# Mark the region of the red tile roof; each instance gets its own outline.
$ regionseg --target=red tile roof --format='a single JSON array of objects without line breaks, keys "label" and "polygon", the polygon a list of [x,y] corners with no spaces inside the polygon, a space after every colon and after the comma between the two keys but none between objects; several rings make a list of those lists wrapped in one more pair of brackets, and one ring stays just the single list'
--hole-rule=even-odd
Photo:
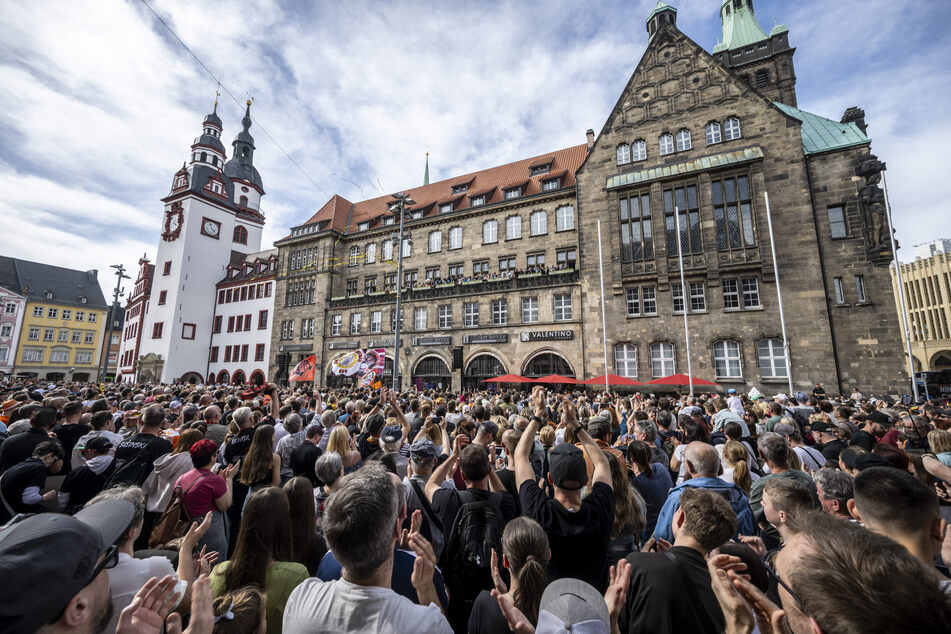
[{"label": "red tile roof", "polygon": [[[485,193],[492,193],[484,203],[488,205],[504,200],[504,189],[522,186],[521,198],[541,193],[541,182],[556,177],[562,177],[560,188],[575,187],[575,173],[587,156],[587,144],[582,144],[560,150],[421,186],[404,190],[417,204],[412,209],[429,209],[426,216],[438,214],[438,203],[455,202],[454,212],[469,209],[469,197]],[[335,194],[326,204],[301,226],[319,223],[318,231],[333,229],[343,233],[354,233],[359,223],[378,220],[386,215],[388,205],[393,202],[393,198],[388,195],[362,201],[354,204]],[[530,168],[550,164],[549,173],[530,177]],[[469,188],[465,194],[452,194],[452,186],[469,183]]]}]

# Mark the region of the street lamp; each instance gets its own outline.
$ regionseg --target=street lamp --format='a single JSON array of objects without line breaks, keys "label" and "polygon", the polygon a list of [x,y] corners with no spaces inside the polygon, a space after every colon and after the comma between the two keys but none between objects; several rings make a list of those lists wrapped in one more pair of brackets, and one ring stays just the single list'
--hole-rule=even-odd
[{"label": "street lamp", "polygon": [[403,282],[402,277],[402,265],[404,240],[412,245],[411,237],[404,236],[405,206],[417,204],[406,193],[396,193],[391,196],[396,200],[388,205],[388,212],[399,216],[399,228],[396,237],[398,251],[397,262],[397,284],[394,331],[394,357],[393,380],[393,389],[398,391],[400,386],[399,362],[401,319],[401,299]]},{"label": "street lamp", "polygon": [[111,337],[115,315],[115,309],[119,296],[122,291],[120,288],[123,279],[131,279],[131,277],[125,274],[125,269],[123,265],[119,264],[110,267],[116,269],[115,274],[117,278],[116,286],[114,292],[114,298],[109,313],[108,326],[104,343],[104,351],[105,351],[102,369],[99,379],[104,380],[108,370],[109,362],[109,356],[111,345]]}]

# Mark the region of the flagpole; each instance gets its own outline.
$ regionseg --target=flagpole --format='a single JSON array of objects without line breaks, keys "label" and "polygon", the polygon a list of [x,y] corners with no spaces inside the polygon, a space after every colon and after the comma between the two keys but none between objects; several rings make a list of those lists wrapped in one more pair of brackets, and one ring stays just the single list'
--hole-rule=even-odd
[{"label": "flagpole", "polygon": [[764,197],[768,227],[769,237],[775,276],[779,311],[783,341],[783,348],[787,374],[789,394],[791,397],[793,393],[793,381],[791,369],[791,362],[789,350],[789,346],[785,323],[779,272],[776,253],[774,236],[772,227],[770,207],[768,197],[768,192],[764,191]]},{"label": "flagpole", "polygon": [[679,208],[675,206],[675,217],[680,278],[681,284],[683,307],[684,326],[685,336],[688,374],[689,392],[690,396],[694,396],[694,387],[692,381],[692,366],[690,352],[690,339],[688,327],[687,312],[687,290],[685,282],[680,226]]},{"label": "flagpole", "polygon": [[601,222],[599,218],[597,222],[598,234],[598,244],[599,260],[602,321],[603,354],[604,358],[606,393],[610,391],[609,382],[609,374],[606,329],[606,320],[604,290],[604,274],[602,249]]}]

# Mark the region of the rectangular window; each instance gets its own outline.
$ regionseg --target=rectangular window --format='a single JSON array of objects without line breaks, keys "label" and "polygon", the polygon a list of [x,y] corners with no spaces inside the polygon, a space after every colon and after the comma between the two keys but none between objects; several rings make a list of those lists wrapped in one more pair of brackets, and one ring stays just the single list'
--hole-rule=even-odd
[{"label": "rectangular window", "polygon": [[44,349],[25,349],[23,354],[23,358],[24,362],[42,362],[44,353]]},{"label": "rectangular window", "polygon": [[514,188],[510,188],[505,190],[504,195],[504,199],[508,200],[517,198],[521,196],[521,187],[516,187]]},{"label": "rectangular window", "polygon": [[737,280],[722,280],[722,287],[724,306],[725,310],[734,310],[740,308],[738,283]]},{"label": "rectangular window", "polygon": [[342,323],[342,315],[335,315],[332,317],[331,330],[331,336],[341,335]]},{"label": "rectangular window", "polygon": [[172,262],[170,261],[165,261],[163,267],[163,275],[166,276],[170,275],[171,271]]},{"label": "rectangular window", "polygon": [[28,338],[30,340],[39,340],[39,327],[29,327]]},{"label": "rectangular window", "polygon": [[866,292],[866,288],[864,280],[864,276],[860,275],[855,276],[855,281],[857,296],[857,302],[861,304],[867,303],[868,301]]},{"label": "rectangular window", "polygon": [[553,299],[554,303],[554,317],[555,321],[566,321],[572,319],[572,298],[570,294],[556,294]]},{"label": "rectangular window", "polygon": [[482,260],[480,261],[473,262],[473,275],[488,274],[489,270],[489,260]]},{"label": "rectangular window", "polygon": [[249,346],[248,344],[245,344],[241,345],[241,359],[240,359],[242,362],[247,361],[248,357],[248,352]]},{"label": "rectangular window", "polygon": [[553,178],[542,181],[542,192],[553,191],[559,189],[561,184],[560,178]]},{"label": "rectangular window", "polygon": [[556,260],[557,268],[562,269],[575,269],[576,263],[577,252],[575,248],[570,248],[566,249],[559,249],[556,253]]},{"label": "rectangular window", "polygon": [[383,242],[382,255],[382,261],[389,261],[393,259],[394,246],[394,242],[392,240],[388,240]]},{"label": "rectangular window", "polygon": [[429,234],[429,253],[436,253],[441,251],[442,247],[442,231],[434,231]]},{"label": "rectangular window", "polygon": [[743,300],[743,305],[744,309],[760,308],[760,301],[757,278],[742,278]]},{"label": "rectangular window", "polygon": [[462,227],[454,227],[449,230],[449,249],[458,249],[462,248]]},{"label": "rectangular window", "polygon": [[268,310],[260,310],[258,318],[258,329],[266,329],[268,324]]},{"label": "rectangular window", "polygon": [[396,285],[396,273],[386,273],[383,277],[384,286],[388,289],[395,289]]},{"label": "rectangular window", "polygon": [[673,344],[666,342],[659,342],[651,345],[650,349],[651,357],[652,374],[653,378],[658,378],[674,374],[675,370],[674,350]]},{"label": "rectangular window", "polygon": [[94,341],[95,337],[95,333],[93,332],[86,332],[84,335],[84,343],[87,344],[92,344]]},{"label": "rectangular window", "polygon": [[451,305],[441,305],[438,310],[438,328],[443,329],[452,327],[452,309]]},{"label": "rectangular window", "polygon": [[245,286],[240,288],[240,301],[244,301],[248,299],[248,287]]},{"label": "rectangular window", "polygon": [[48,328],[44,330],[43,340],[46,341],[53,342],[55,333],[54,329]]},{"label": "rectangular window", "polygon": [[382,328],[382,311],[374,311],[371,313],[370,332],[373,333],[380,333]]},{"label": "rectangular window", "polygon": [[402,257],[405,258],[411,257],[412,247],[411,241],[408,239],[404,239],[402,242]]},{"label": "rectangular window", "polygon": [[377,289],[377,281],[375,277],[371,277],[365,279],[364,291],[366,294],[375,293]]},{"label": "rectangular window", "polygon": [[358,313],[352,313],[350,319],[350,334],[360,334],[362,321],[362,314]]},{"label": "rectangular window", "polygon": [[500,258],[499,261],[499,272],[516,271],[516,259],[513,255],[508,257]]},{"label": "rectangular window", "polygon": [[508,320],[507,311],[507,301],[503,299],[499,300],[493,300],[491,305],[492,319],[493,325],[506,325]]},{"label": "rectangular window", "polygon": [[680,242],[683,253],[702,253],[702,248],[699,207],[696,183],[689,183],[664,190],[663,195],[664,202],[667,256],[672,258],[678,256],[677,227],[677,220],[674,216],[676,209],[679,213]]},{"label": "rectangular window", "polygon": [[683,287],[679,284],[673,284],[671,288],[673,311],[676,315],[684,312],[684,304]]},{"label": "rectangular window", "polygon": [[358,283],[359,283],[357,279],[351,279],[346,281],[346,297],[354,296],[358,294]]},{"label": "rectangular window", "polygon": [[221,304],[225,303],[226,291],[224,290],[219,290],[218,295],[217,304]]},{"label": "rectangular window", "polygon": [[[391,315],[391,331],[395,332],[396,328],[396,309],[390,311]],[[401,332],[404,328],[404,311],[401,307],[399,315],[399,326]]]},{"label": "rectangular window", "polygon": [[376,262],[376,253],[377,247],[376,243],[371,243],[366,246],[365,257],[365,263],[371,264]]},{"label": "rectangular window", "polygon": [[470,197],[470,207],[474,207],[484,205],[486,201],[485,195],[479,195],[481,196]]},{"label": "rectangular window", "polygon": [[64,309],[62,313],[62,319],[67,320],[71,319],[72,314],[72,310]]},{"label": "rectangular window", "polygon": [[33,310],[33,317],[42,317],[44,313],[44,309],[40,306],[36,306]]},{"label": "rectangular window", "polygon": [[351,246],[349,250],[349,261],[348,259],[349,266],[357,266],[360,262],[360,250],[359,246]]},{"label": "rectangular window", "polygon": [[224,357],[224,362],[227,363],[231,362],[232,350],[232,346],[228,345],[229,346],[225,346]]},{"label": "rectangular window", "polygon": [[547,234],[547,213],[544,211],[535,211],[530,216],[530,235],[534,236]]},{"label": "rectangular window", "polygon": [[98,314],[96,313],[90,313],[89,316],[89,320],[88,318],[89,323],[95,323],[97,322]]},{"label": "rectangular window", "polygon": [[418,271],[414,270],[410,271],[404,272],[404,276],[403,281],[404,286],[415,286],[418,281]]},{"label": "rectangular window", "polygon": [[506,240],[519,239],[522,237],[522,226],[521,217],[517,216],[512,216],[506,219]]},{"label": "rectangular window", "polygon": [[427,309],[423,307],[418,307],[414,309],[414,329],[418,331],[425,331],[427,328]]},{"label": "rectangular window", "polygon": [[162,322],[157,322],[153,324],[152,339],[161,339],[163,332],[163,328],[164,326]]},{"label": "rectangular window", "polygon": [[705,290],[703,282],[689,282],[690,302],[690,308],[691,312],[702,312],[706,310],[705,295]]},{"label": "rectangular window", "polygon": [[522,323],[537,323],[539,319],[539,312],[538,297],[524,297],[521,301]]},{"label": "rectangular window", "polygon": [[739,345],[735,340],[717,341],[713,346],[715,375],[717,379],[736,379],[741,378],[741,361]]},{"label": "rectangular window", "polygon": [[483,244],[487,244],[496,243],[498,240],[498,222],[495,220],[490,220],[483,223]]},{"label": "rectangular window", "polygon": [[479,304],[475,302],[464,303],[464,326],[469,327],[474,327],[479,325]]},{"label": "rectangular window", "polygon": [[448,268],[448,278],[464,277],[464,264],[450,264]]},{"label": "rectangular window", "polygon": [[641,288],[642,302],[642,311],[644,315],[657,315],[656,294],[656,290],[654,286],[646,286]]},{"label": "rectangular window", "polygon": [[50,361],[52,363],[64,363],[68,362],[69,354],[69,350],[51,350]]},{"label": "rectangular window", "polygon": [[752,211],[752,195],[748,174],[726,177],[712,182],[712,198],[718,250],[724,250],[747,247],[755,244],[755,240]]},{"label": "rectangular window", "polygon": [[[92,351],[77,351],[75,357],[75,362],[78,364],[87,364],[92,362]],[[110,357],[114,360],[114,355]]]},{"label": "rectangular window", "polygon": [[358,231],[365,231],[369,230],[370,224],[369,222],[360,222],[362,223],[358,223]]},{"label": "rectangular window", "polygon": [[230,316],[229,315],[228,320],[227,332],[234,332],[235,330],[235,318],[234,316]]},{"label": "rectangular window", "polygon": [[83,321],[85,317],[85,311],[77,311],[76,314],[76,321]]},{"label": "rectangular window", "polygon": [[163,290],[159,292],[158,302],[157,303],[158,305],[162,305],[166,304],[167,296],[167,290]]},{"label": "rectangular window", "polygon": [[440,214],[450,213],[453,209],[453,203],[441,203],[438,209]]},{"label": "rectangular window", "polygon": [[573,207],[569,205],[559,207],[556,211],[556,231],[565,231],[574,229],[574,212]]},{"label": "rectangular window", "polygon": [[531,253],[526,256],[526,264],[529,269],[536,267],[540,267],[544,266],[545,262],[545,256],[544,251],[540,253]]},{"label": "rectangular window", "polygon": [[841,277],[834,277],[834,284],[835,300],[837,304],[845,304],[845,299],[844,292],[843,281]]},{"label": "rectangular window", "polygon": [[619,205],[621,235],[622,261],[627,262],[649,260],[654,259],[654,250],[649,192],[647,191],[620,198]]},{"label": "rectangular window", "polygon": [[210,348],[209,361],[212,362],[217,362],[219,357],[219,346],[214,346]]},{"label": "rectangular window", "polygon": [[636,317],[640,315],[639,288],[630,288],[625,289],[626,313],[628,317]]},{"label": "rectangular window", "polygon": [[47,314],[48,319],[53,319],[57,318],[58,314],[58,309],[56,308],[49,308]]},{"label": "rectangular window", "polygon": [[828,214],[830,226],[831,237],[835,239],[847,238],[847,230],[844,213],[844,208],[841,206],[828,207]]},{"label": "rectangular window", "polygon": [[69,331],[64,329],[59,331],[57,337],[58,342],[64,343],[68,341],[69,335]]},{"label": "rectangular window", "polygon": [[757,352],[761,375],[762,379],[787,378],[788,374],[786,365],[782,339],[764,339],[757,342]]},{"label": "rectangular window", "polygon": [[265,360],[265,344],[256,344],[255,352],[255,356],[254,360],[257,362],[261,362]]},{"label": "rectangular window", "polygon": [[541,165],[530,166],[530,176],[543,175],[549,173],[550,169],[550,163],[545,163],[547,164]]},{"label": "rectangular window", "polygon": [[79,331],[73,331],[71,337],[71,343],[76,344],[80,343],[82,338],[82,333]]}]

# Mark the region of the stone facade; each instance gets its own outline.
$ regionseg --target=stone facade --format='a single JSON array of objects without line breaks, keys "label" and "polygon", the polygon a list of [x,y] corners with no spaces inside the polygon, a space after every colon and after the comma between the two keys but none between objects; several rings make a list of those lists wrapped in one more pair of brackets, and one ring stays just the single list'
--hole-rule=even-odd
[{"label": "stone facade", "polygon": [[[900,265],[902,277],[905,304],[908,314],[912,353],[916,371],[951,371],[951,332],[948,327],[951,320],[951,253],[938,253],[930,257],[917,259],[913,262]],[[893,291],[897,311],[901,314],[901,307],[894,268],[890,268]]]}]

